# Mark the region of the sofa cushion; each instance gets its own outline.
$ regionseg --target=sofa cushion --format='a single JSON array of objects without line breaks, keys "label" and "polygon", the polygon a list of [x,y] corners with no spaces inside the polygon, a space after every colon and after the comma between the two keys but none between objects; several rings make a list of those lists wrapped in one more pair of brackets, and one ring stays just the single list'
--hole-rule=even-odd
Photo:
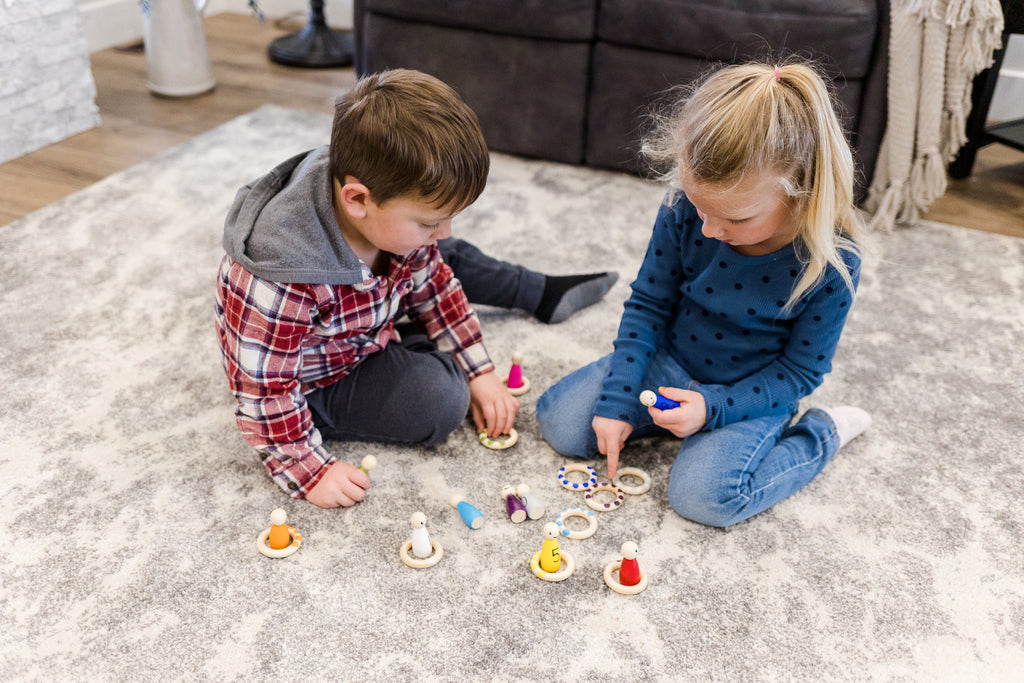
[{"label": "sofa cushion", "polygon": [[478,30],[496,34],[560,40],[588,41],[594,37],[598,0],[517,0],[512,7],[507,0],[418,0],[414,3],[407,0],[365,0],[365,11],[407,21],[426,23],[456,28]]},{"label": "sofa cushion", "polygon": [[871,64],[872,49],[878,30],[877,0],[691,0],[648,0],[640,4],[634,0],[602,0],[597,31],[599,39],[615,44],[695,57],[703,60],[734,62],[749,58],[764,58],[766,53],[777,54],[781,51],[822,59],[849,79],[863,78]]}]

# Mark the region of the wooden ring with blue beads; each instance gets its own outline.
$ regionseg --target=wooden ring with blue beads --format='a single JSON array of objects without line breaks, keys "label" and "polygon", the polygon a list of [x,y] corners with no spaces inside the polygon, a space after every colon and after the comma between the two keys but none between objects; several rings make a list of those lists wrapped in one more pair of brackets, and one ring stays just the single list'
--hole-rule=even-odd
[{"label": "wooden ring with blue beads", "polygon": [[[598,525],[596,515],[591,511],[583,507],[577,507],[564,510],[557,515],[555,521],[561,535],[571,539],[585,539],[590,537],[596,532]],[[571,517],[580,517],[588,520],[588,526],[584,529],[577,531],[572,530],[565,523],[565,519]]]},{"label": "wooden ring with blue beads", "polygon": [[[592,466],[579,463],[571,463],[560,468],[557,476],[559,484],[568,490],[579,491],[587,491],[593,488],[597,483],[597,475],[596,471]],[[582,472],[589,478],[583,482],[570,482],[566,475],[570,472]]]},{"label": "wooden ring with blue beads", "polygon": [[[589,491],[585,495],[585,503],[592,509],[599,511],[608,511],[618,509],[622,504],[625,498],[625,494],[622,489],[608,482],[602,482]],[[594,495],[601,491],[611,491],[614,495],[614,499],[608,503],[602,503],[598,502]]]},{"label": "wooden ring with blue beads", "polygon": [[561,565],[557,572],[548,572],[540,568],[540,558],[541,552],[537,551],[532,557],[530,563],[531,569],[537,577],[543,580],[551,582],[556,582],[564,580],[573,574],[575,567],[573,557],[568,553],[563,550],[560,551]]}]

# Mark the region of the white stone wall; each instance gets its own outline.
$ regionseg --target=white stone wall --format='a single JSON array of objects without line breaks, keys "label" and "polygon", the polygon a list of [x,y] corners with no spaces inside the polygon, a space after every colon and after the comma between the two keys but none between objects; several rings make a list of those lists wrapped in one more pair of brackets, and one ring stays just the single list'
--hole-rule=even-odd
[{"label": "white stone wall", "polygon": [[90,68],[87,45],[83,36],[81,18],[75,0],[0,0],[0,163],[9,160],[98,125],[100,118],[95,102],[96,91]]}]

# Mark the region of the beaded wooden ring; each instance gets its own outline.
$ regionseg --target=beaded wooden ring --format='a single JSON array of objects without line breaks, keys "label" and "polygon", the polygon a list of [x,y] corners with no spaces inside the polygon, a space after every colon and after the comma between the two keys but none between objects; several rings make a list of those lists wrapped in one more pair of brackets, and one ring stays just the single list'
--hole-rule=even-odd
[{"label": "beaded wooden ring", "polygon": [[[593,512],[582,507],[577,507],[564,510],[557,515],[555,521],[561,535],[571,539],[585,539],[590,537],[596,532],[598,525],[596,517]],[[571,517],[580,517],[588,520],[588,526],[584,529],[577,531],[571,530],[565,523],[565,519]]]},{"label": "beaded wooden ring", "polygon": [[623,594],[630,595],[639,593],[646,589],[648,582],[647,574],[640,569],[640,580],[636,585],[628,586],[622,585],[614,575],[619,571],[622,561],[617,560],[605,566],[604,571],[604,579],[609,588],[616,592]]},{"label": "beaded wooden ring", "polygon": [[[646,472],[638,468],[630,467],[620,468],[611,482],[628,495],[639,495],[650,491],[652,481],[650,475]],[[635,486],[629,486],[622,483],[621,476],[633,476],[640,479],[641,483]]]},{"label": "beaded wooden ring", "polygon": [[[557,475],[559,483],[566,489],[577,491],[585,491],[589,490],[597,484],[597,474],[595,470],[592,466],[574,463],[560,467]],[[581,483],[577,482],[570,482],[566,475],[570,472],[582,472],[588,477],[587,481]]]},{"label": "beaded wooden ring", "polygon": [[400,548],[400,557],[404,563],[413,568],[421,569],[431,567],[439,562],[442,557],[444,552],[441,544],[431,540],[432,551],[431,555],[425,558],[420,558],[413,556],[410,552],[412,545],[412,540],[408,539]]},{"label": "beaded wooden ring", "polygon": [[530,563],[531,568],[535,575],[539,578],[546,581],[555,582],[561,581],[572,575],[575,569],[574,560],[570,554],[563,550],[560,551],[561,565],[557,572],[547,572],[540,568],[539,562],[541,553],[538,550],[532,557]]},{"label": "beaded wooden ring", "polygon": [[[617,509],[622,505],[625,495],[622,489],[608,482],[602,482],[585,494],[585,503],[592,509],[599,511],[608,511]],[[611,502],[607,503],[599,503],[595,497],[595,494],[601,491],[611,491],[615,496]]]},{"label": "beaded wooden ring", "polygon": [[294,527],[288,526],[288,530],[291,537],[291,543],[286,547],[279,549],[271,548],[268,542],[271,529],[270,526],[262,532],[256,541],[256,546],[259,551],[266,556],[272,558],[283,558],[289,556],[298,550],[301,545],[302,539],[300,534]]},{"label": "beaded wooden ring", "polygon": [[479,439],[481,444],[490,449],[497,450],[501,450],[509,448],[516,444],[518,440],[518,434],[515,428],[510,428],[508,435],[493,439],[487,436],[486,432],[480,432]]}]

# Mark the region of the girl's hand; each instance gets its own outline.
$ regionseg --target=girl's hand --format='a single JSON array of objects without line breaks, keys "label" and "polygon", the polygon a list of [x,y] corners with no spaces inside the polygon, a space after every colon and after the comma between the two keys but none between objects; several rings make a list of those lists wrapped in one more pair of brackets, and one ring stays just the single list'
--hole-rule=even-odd
[{"label": "girl's hand", "polygon": [[627,438],[633,430],[633,426],[627,422],[598,416],[594,416],[592,423],[592,427],[597,437],[598,451],[607,456],[607,472],[609,480],[614,479],[618,464],[620,452],[624,445]]},{"label": "girl's hand", "polygon": [[667,410],[659,410],[653,407],[647,408],[654,423],[680,438],[694,434],[702,428],[706,422],[706,403],[702,394],[692,391],[669,387],[660,387],[659,391],[663,396],[681,403],[678,408]]},{"label": "girl's hand", "polygon": [[486,431],[487,435],[492,438],[509,433],[512,428],[520,406],[517,398],[509,393],[503,381],[492,371],[479,376],[470,381],[469,385],[471,394],[471,413],[478,432]]}]

